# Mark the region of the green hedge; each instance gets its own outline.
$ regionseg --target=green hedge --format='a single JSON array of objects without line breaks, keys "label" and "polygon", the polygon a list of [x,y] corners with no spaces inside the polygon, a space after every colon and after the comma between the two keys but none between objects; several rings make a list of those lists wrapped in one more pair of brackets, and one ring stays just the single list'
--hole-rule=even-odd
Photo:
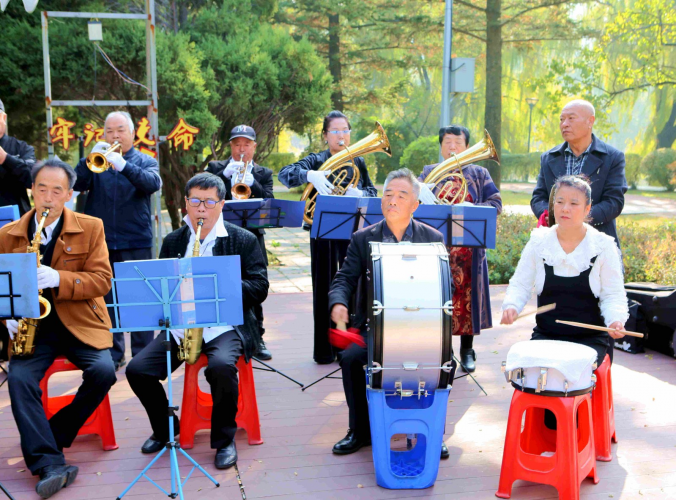
[{"label": "green hedge", "polygon": [[422,171],[424,166],[437,163],[439,152],[439,143],[437,135],[418,138],[406,147],[399,162],[401,167],[405,167],[412,171],[415,175],[419,175]]},{"label": "green hedge", "polygon": [[671,191],[676,187],[673,181],[674,172],[671,166],[676,163],[676,150],[668,148],[661,148],[649,154],[641,160],[640,168],[647,176],[652,183],[665,187]]},{"label": "green hedge", "polygon": [[[640,282],[645,281],[671,285],[676,284],[676,222],[672,221],[653,224],[645,221],[639,222],[620,220],[618,227],[618,233],[622,247],[623,261],[625,268],[625,282]],[[490,284],[507,284],[514,273],[523,249],[530,238],[530,231],[537,226],[535,216],[502,213],[497,219],[496,249],[487,251]]]}]

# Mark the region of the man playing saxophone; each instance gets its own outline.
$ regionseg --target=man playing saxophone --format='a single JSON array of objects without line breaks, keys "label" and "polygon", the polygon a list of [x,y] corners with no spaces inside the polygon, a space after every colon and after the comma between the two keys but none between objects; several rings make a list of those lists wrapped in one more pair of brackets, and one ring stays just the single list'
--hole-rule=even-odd
[{"label": "man playing saxophone", "polygon": [[[196,175],[187,182],[185,189],[187,215],[184,220],[186,225],[166,236],[161,249],[160,258],[172,258],[192,256],[195,248],[198,220],[202,220],[199,249],[199,256],[239,255],[241,262],[242,292],[245,322],[241,325],[204,328],[201,350],[209,361],[205,372],[214,403],[212,416],[211,447],[216,449],[215,466],[220,469],[230,468],[238,461],[234,438],[237,427],[236,422],[238,395],[238,380],[236,364],[242,354],[248,362],[260,343],[254,307],[266,299],[269,286],[265,262],[256,238],[248,231],[223,221],[222,212],[226,194],[225,184],[219,176],[204,172]],[[161,383],[167,377],[166,353],[164,336],[160,335],[129,363],[126,374],[130,386],[147,411],[153,433],[142,446],[142,453],[156,453],[164,447],[170,436],[167,414],[168,401]],[[171,351],[172,373],[184,362],[178,356],[179,347],[184,336],[183,330],[172,330]],[[177,436],[180,432],[178,417],[174,417],[174,429]]]},{"label": "man playing saxophone", "polygon": [[[20,434],[22,451],[28,469],[40,478],[35,490],[44,499],[72,483],[78,472],[78,467],[66,464],[62,450],[71,445],[81,427],[97,408],[116,380],[114,366],[109,349],[112,345],[111,325],[103,297],[110,290],[112,277],[103,225],[100,219],[70,211],[63,206],[72,196],[76,175],[70,166],[58,160],[48,160],[32,169],[32,193],[36,209],[31,210],[18,220],[0,228],[0,253],[25,252],[36,236],[36,228],[43,227],[40,249],[42,261],[38,269],[38,287],[51,305],[51,312],[40,320],[34,340],[35,349],[31,355],[11,357],[8,381],[12,411]],[[73,401],[48,420],[41,402],[40,380],[58,355],[64,355],[83,372],[83,381]],[[17,335],[18,321],[6,320],[7,327],[12,337]]]}]

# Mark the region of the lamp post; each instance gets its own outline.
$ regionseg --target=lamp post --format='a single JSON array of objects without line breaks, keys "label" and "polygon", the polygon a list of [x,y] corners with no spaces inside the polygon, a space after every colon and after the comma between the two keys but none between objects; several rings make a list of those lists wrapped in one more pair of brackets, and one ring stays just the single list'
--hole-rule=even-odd
[{"label": "lamp post", "polygon": [[526,98],[526,101],[529,106],[530,109],[529,114],[529,126],[528,141],[527,152],[530,153],[531,132],[532,126],[532,112],[535,105],[538,101],[539,99],[536,97],[528,97],[530,98]]}]

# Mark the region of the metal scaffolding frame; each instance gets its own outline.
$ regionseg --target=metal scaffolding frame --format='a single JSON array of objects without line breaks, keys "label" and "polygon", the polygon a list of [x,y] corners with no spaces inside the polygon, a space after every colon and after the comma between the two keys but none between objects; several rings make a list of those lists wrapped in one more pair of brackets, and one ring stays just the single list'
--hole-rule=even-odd
[{"label": "metal scaffolding frame", "polygon": [[[144,14],[69,12],[41,11],[46,113],[48,153],[50,158],[54,158],[54,148],[49,131],[53,125],[52,108],[59,106],[98,106],[102,107],[147,106],[147,117],[151,127],[151,139],[156,141],[155,151],[159,163],[159,146],[160,140],[158,118],[158,105],[155,31],[156,27],[155,0],[145,0],[146,11]],[[111,19],[142,20],[146,22],[146,70],[148,93],[148,100],[133,100],[129,101],[119,100],[52,100],[48,28],[49,18]],[[153,240],[153,255],[158,258],[162,237],[161,190],[152,195],[152,205],[155,210],[154,222],[152,226]]]}]

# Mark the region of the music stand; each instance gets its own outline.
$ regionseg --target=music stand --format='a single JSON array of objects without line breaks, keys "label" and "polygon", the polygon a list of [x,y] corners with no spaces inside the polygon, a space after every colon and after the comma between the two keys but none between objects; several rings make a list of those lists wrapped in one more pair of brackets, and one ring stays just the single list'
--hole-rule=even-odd
[{"label": "music stand", "polygon": [[[243,318],[241,295],[241,286],[231,280],[224,279],[218,280],[218,276],[239,276],[240,264],[239,256],[221,256],[181,259],[166,259],[162,261],[144,261],[116,263],[116,276],[124,273],[117,273],[118,269],[129,272],[130,265],[137,274],[138,278],[113,278],[113,303],[107,307],[113,307],[119,327],[110,331],[145,331],[149,327],[145,324],[135,327],[125,324],[133,321],[133,316],[123,314],[121,322],[119,307],[142,307],[152,316],[157,317],[157,307],[161,307],[161,317],[156,321],[165,334],[164,344],[166,349],[169,433],[169,440],[165,446],[116,499],[119,500],[143,477],[149,480],[152,484],[169,497],[183,499],[183,487],[196,468],[218,487],[221,486],[214,478],[174,441],[174,417],[178,407],[173,404],[173,397],[171,373],[171,346],[170,329],[175,328],[201,328],[231,324],[238,324],[238,318]],[[145,474],[168,449],[170,454],[171,486],[171,494]],[[152,302],[119,302],[117,295],[117,283],[131,285],[128,289],[141,289],[147,294],[154,296],[156,300]],[[227,317],[221,317],[222,302],[226,302],[221,293],[222,289],[239,290],[240,301],[228,301]],[[203,261],[218,259],[218,272],[200,274],[196,271],[192,272],[196,264],[205,265],[210,264]],[[193,466],[182,483],[178,464],[177,451],[181,453]],[[179,269],[177,273],[160,276],[151,276],[162,271],[157,267],[158,262],[170,269]],[[212,293],[213,298],[195,298],[201,295]],[[239,471],[235,463],[235,469],[239,479]],[[176,325],[172,320],[173,316],[177,318]],[[159,291],[153,284],[159,283]],[[181,273],[181,268],[190,271]],[[142,270],[148,270],[148,277]]]},{"label": "music stand", "polygon": [[0,227],[1,227],[20,218],[19,210],[18,205],[11,205],[5,206],[0,207]]},{"label": "music stand", "polygon": [[[305,205],[305,201],[279,200],[281,199],[254,199],[225,201],[223,212],[223,220],[243,228],[253,229],[292,227],[302,227]],[[276,373],[293,382],[303,388],[303,384],[252,355],[254,360],[266,368],[254,366],[253,368],[258,370]]]},{"label": "music stand", "polygon": [[[13,319],[18,320],[24,317],[34,318],[39,316],[39,311],[36,258],[34,254],[0,254],[0,320]],[[0,488],[10,500],[15,500],[7,489],[0,482]],[[0,383],[0,387],[8,380],[8,373],[0,363],[0,370],[5,373],[5,379]],[[24,272],[32,266],[35,272]]]}]

